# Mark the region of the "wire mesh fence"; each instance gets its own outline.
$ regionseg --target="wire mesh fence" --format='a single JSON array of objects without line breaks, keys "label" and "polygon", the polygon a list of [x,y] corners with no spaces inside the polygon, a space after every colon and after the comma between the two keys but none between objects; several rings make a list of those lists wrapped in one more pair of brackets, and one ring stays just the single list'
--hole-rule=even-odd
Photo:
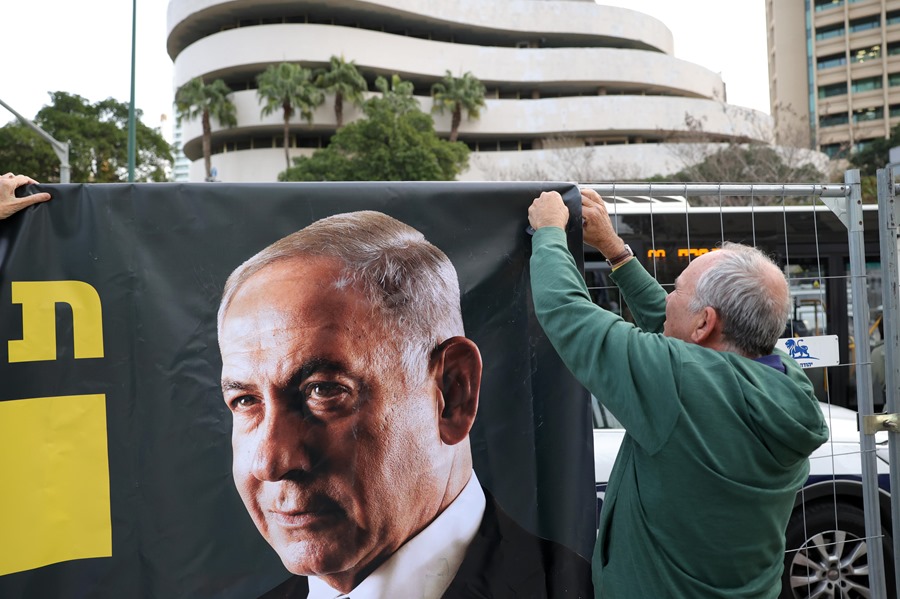
[{"label": "wire mesh fence", "polygon": [[[648,271],[667,291],[693,258],[718,249],[726,240],[760,247],[784,270],[792,297],[792,314],[785,327],[781,346],[807,370],[830,430],[830,440],[810,457],[810,476],[799,493],[787,528],[782,597],[896,597],[895,554],[890,489],[891,472],[886,430],[865,430],[859,423],[870,422],[887,401],[884,354],[885,330],[897,331],[895,324],[886,325],[882,282],[896,280],[896,264],[886,276],[882,268],[877,205],[862,205],[858,171],[848,171],[844,184],[706,184],[613,183],[582,185],[594,189],[604,198],[616,229]],[[593,301],[630,319],[629,309],[608,277],[610,268],[598,251],[585,245],[585,275]],[[610,452],[618,423],[599,404],[595,404],[595,452]],[[822,360],[818,353],[834,350],[833,358]],[[598,467],[598,490],[605,489],[602,473]]]}]

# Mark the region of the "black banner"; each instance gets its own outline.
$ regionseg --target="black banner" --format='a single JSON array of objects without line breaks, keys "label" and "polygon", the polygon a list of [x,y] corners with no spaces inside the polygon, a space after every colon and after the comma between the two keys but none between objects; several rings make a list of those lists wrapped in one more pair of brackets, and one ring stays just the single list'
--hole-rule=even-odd
[{"label": "black banner", "polygon": [[[484,367],[477,415],[470,437],[477,479],[504,511],[529,532],[562,544],[589,560],[596,531],[589,398],[558,359],[535,321],[529,296],[527,206],[542,190],[559,190],[573,214],[580,214],[580,192],[571,184],[489,183],[339,184],[175,184],[39,186],[54,198],[0,223],[0,598],[148,597],[255,598],[291,576],[250,519],[232,478],[232,416],[223,401],[216,315],[225,280],[239,264],[273,242],[329,215],[364,210],[380,211],[415,228],[450,258],[458,273],[466,334],[480,349]],[[581,228],[573,227],[568,240],[574,255],[581,256]]]}]

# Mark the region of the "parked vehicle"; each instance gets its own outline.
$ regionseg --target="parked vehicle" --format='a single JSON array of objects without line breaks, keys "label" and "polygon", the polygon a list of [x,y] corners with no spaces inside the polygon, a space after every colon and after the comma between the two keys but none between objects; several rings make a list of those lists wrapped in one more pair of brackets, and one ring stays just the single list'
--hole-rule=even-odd
[{"label": "parked vehicle", "polygon": [[[830,439],[811,455],[809,478],[797,496],[794,509],[786,530],[786,548],[781,599],[828,597],[852,598],[869,596],[868,555],[864,521],[859,433],[857,429],[857,414],[848,409],[819,402],[830,429]],[[594,422],[594,468],[599,510],[624,431],[619,422],[596,399],[592,397]],[[894,559],[891,532],[887,436],[879,441],[877,452],[885,574],[888,596],[894,597]]]}]

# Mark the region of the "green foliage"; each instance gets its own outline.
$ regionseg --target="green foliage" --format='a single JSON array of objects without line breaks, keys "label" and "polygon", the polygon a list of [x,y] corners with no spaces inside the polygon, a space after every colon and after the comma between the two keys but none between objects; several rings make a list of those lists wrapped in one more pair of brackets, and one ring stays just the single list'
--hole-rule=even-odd
[{"label": "green foliage", "polygon": [[44,183],[59,182],[60,178],[59,160],[48,142],[43,139],[40,135],[28,127],[12,121],[0,129],[0,163],[4,172],[22,173]]},{"label": "green foliage", "polygon": [[236,109],[230,98],[232,91],[223,80],[218,79],[209,84],[205,84],[201,78],[195,78],[178,89],[175,96],[176,115],[179,126],[184,120],[194,120],[199,117],[203,119],[215,118],[222,126],[231,127],[236,126]]},{"label": "green foliage", "polygon": [[376,89],[382,94],[380,98],[372,98],[367,102],[367,107],[379,107],[400,114],[412,111],[420,111],[420,106],[414,96],[414,86],[411,82],[403,80],[395,73],[389,81],[383,77],[378,77],[375,82]]},{"label": "green foliage", "polygon": [[883,168],[889,161],[889,157],[890,149],[900,145],[900,123],[891,129],[890,138],[879,138],[868,142],[865,147],[861,150],[852,154],[849,159],[852,166],[860,170],[861,176],[875,176],[878,170]]},{"label": "green foliage", "polygon": [[360,107],[364,100],[364,94],[368,89],[366,81],[358,71],[353,61],[347,62],[343,57],[331,56],[329,69],[317,72],[316,85],[329,93],[333,93],[335,97],[334,106],[337,128],[340,129],[343,125],[343,104],[345,100]]},{"label": "green foliage", "polygon": [[287,169],[291,166],[289,152],[290,120],[295,112],[299,112],[301,117],[311,124],[313,120],[313,110],[324,102],[324,92],[314,84],[312,71],[294,63],[281,63],[277,65],[270,65],[264,72],[257,76],[257,96],[263,103],[262,116],[266,116],[280,110],[283,118],[283,145]]},{"label": "green foliage", "polygon": [[453,180],[467,165],[469,150],[463,143],[442,140],[436,135],[431,117],[420,110],[412,92],[412,84],[401,80],[395,75],[390,83],[381,77],[376,82],[376,86],[384,95],[367,100],[363,108],[366,118],[346,125],[336,133],[328,147],[318,151],[311,157],[294,158],[295,165],[279,175],[279,181],[340,181]]},{"label": "green foliage", "polygon": [[448,109],[451,114],[451,126],[450,141],[456,141],[458,136],[458,129],[461,123],[462,114],[465,110],[468,119],[476,119],[480,117],[480,109],[486,107],[485,96],[486,91],[484,86],[471,72],[467,72],[461,77],[454,77],[448,69],[442,81],[434,84],[431,91],[434,101],[432,111],[442,114]]},{"label": "green foliage", "polygon": [[[80,96],[63,92],[52,92],[51,104],[43,107],[34,118],[35,124],[61,142],[69,141],[70,182],[126,182],[128,178],[127,140],[129,104],[119,102],[111,98],[92,104]],[[49,144],[30,128],[11,122],[0,130],[0,161],[6,170],[27,174],[43,182],[59,182],[59,161]],[[158,130],[152,129],[141,122],[142,111],[137,110],[135,114],[136,124],[135,181],[166,181],[168,170],[173,160],[172,149]]]},{"label": "green foliage", "polygon": [[863,204],[878,204],[877,187],[877,177],[873,175],[871,176],[861,176],[861,196]]},{"label": "green foliage", "polygon": [[324,93],[314,84],[312,71],[294,63],[281,63],[276,65],[270,65],[264,72],[257,76],[257,96],[263,103],[262,116],[267,116],[277,111],[282,111],[285,121],[289,120],[295,112],[299,112],[301,117],[309,123],[313,123],[313,110],[324,102]]},{"label": "green foliage", "polygon": [[211,180],[211,119],[215,118],[222,126],[231,127],[236,125],[236,108],[230,98],[232,92],[222,79],[218,79],[209,84],[204,83],[202,78],[195,78],[182,86],[176,92],[175,97],[176,117],[179,125],[185,120],[194,120],[199,117],[202,125],[202,149],[207,180]]}]

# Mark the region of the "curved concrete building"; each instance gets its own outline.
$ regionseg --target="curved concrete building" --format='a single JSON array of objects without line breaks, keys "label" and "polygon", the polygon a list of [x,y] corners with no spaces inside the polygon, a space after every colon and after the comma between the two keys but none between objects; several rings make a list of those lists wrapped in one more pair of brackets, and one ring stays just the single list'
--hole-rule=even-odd
[{"label": "curved concrete building", "polygon": [[[464,179],[530,179],[554,161],[582,164],[583,173],[564,175],[581,179],[640,178],[684,168],[682,147],[702,130],[704,141],[771,141],[773,123],[767,114],[726,104],[725,87],[718,74],[672,56],[673,36],[661,21],[631,10],[597,5],[592,0],[284,0],[171,0],[168,7],[168,51],[175,64],[175,88],[196,77],[224,80],[234,91],[238,126],[226,129],[213,122],[213,163],[221,181],[273,181],[284,168],[281,115],[261,117],[255,79],[270,63],[295,62],[309,68],[324,68],[334,54],[354,62],[373,90],[376,76],[396,74],[413,83],[423,111],[431,111],[430,89],[448,70],[457,75],[469,71],[487,87],[487,106],[476,121],[463,120],[458,137],[473,150]],[[312,126],[298,119],[291,127],[291,154],[303,156],[326,144],[336,127],[331,98],[315,112]],[[184,152],[191,161],[190,180],[203,181],[200,122],[183,123]],[[438,134],[449,136],[450,115],[434,115]],[[360,117],[357,109],[345,106],[345,121]]]}]

